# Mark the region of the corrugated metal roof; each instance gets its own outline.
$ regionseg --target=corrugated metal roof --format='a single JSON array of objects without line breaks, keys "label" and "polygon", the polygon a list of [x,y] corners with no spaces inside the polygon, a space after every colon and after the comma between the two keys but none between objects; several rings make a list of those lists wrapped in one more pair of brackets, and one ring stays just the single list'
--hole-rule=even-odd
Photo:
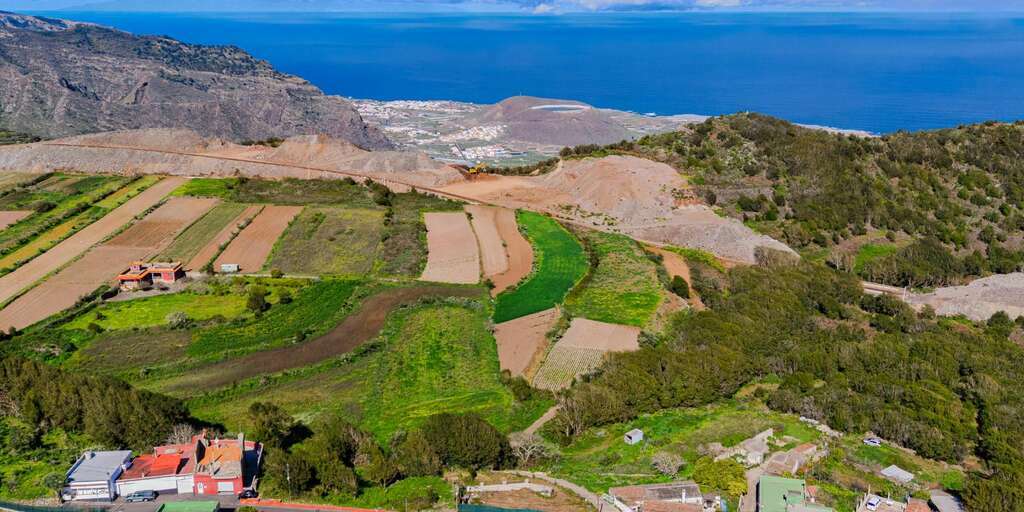
[{"label": "corrugated metal roof", "polygon": [[94,451],[86,452],[80,462],[68,474],[68,483],[85,482],[108,481],[112,475],[116,473],[120,466],[131,458],[131,452],[126,450],[120,451]]}]

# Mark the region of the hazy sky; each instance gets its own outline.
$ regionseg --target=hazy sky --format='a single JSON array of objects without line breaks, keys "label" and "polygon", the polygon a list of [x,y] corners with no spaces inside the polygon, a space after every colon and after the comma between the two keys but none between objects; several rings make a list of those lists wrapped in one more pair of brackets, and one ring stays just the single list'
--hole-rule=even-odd
[{"label": "hazy sky", "polygon": [[544,12],[648,10],[818,10],[883,11],[895,10],[932,11],[1013,11],[1024,12],[1024,0],[382,0],[166,0],[159,2],[147,0],[0,0],[0,9],[13,10],[46,10],[79,9],[162,11],[335,11],[367,10],[388,11],[411,10],[450,11],[484,10]]}]

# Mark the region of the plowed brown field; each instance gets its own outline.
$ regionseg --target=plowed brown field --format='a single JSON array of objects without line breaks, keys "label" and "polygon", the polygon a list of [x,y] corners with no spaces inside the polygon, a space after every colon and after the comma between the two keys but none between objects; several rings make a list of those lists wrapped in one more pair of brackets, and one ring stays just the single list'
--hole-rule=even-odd
[{"label": "plowed brown field", "polygon": [[559,312],[557,308],[546,310],[495,325],[494,332],[498,349],[498,355],[501,369],[510,371],[513,376],[525,375],[533,362],[543,355],[543,350],[547,344],[546,334],[553,328],[559,317]]},{"label": "plowed brown field", "polygon": [[519,231],[514,209],[498,209],[496,216],[497,229],[504,243],[508,258],[508,270],[491,278],[494,287],[492,291],[493,297],[508,288],[517,284],[532,272],[533,258],[533,252],[532,247]]},{"label": "plowed brown field", "polygon": [[234,219],[227,225],[196,254],[184,267],[189,270],[199,270],[215,256],[222,245],[231,241],[234,234],[240,224],[245,221],[254,218],[262,209],[264,205],[251,205],[244,210]]},{"label": "plowed brown field", "polygon": [[219,269],[221,264],[227,263],[239,264],[242,273],[252,273],[260,271],[271,252],[275,243],[285,230],[294,217],[300,213],[303,207],[299,206],[277,206],[271,205],[265,207],[261,213],[236,237],[214,263],[214,268]]},{"label": "plowed brown field", "polygon": [[32,213],[31,211],[21,211],[15,210],[13,211],[0,211],[0,230],[2,230]]},{"label": "plowed brown field", "polygon": [[128,223],[137,215],[150,208],[183,183],[185,178],[173,177],[158,182],[103,217],[12,272],[0,278],[0,303],[7,301],[25,289],[33,285],[48,274],[66,264]]},{"label": "plowed brown field", "polygon": [[489,278],[508,271],[508,257],[500,234],[497,227],[497,215],[501,208],[477,205],[467,205],[464,210],[472,216],[471,223],[477,239],[480,250],[483,275]]},{"label": "plowed brown field", "polygon": [[174,197],[146,217],[109,241],[89,251],[81,258],[15,300],[0,312],[0,328],[6,329],[12,326],[21,329],[71,306],[82,296],[86,295],[115,277],[133,261],[146,259],[164,249],[177,234],[199,218],[216,203],[217,199]]},{"label": "plowed brown field", "polygon": [[473,284],[479,282],[480,269],[479,250],[476,237],[464,212],[431,212],[423,214],[427,229],[428,259],[426,267],[421,277],[424,281]]}]

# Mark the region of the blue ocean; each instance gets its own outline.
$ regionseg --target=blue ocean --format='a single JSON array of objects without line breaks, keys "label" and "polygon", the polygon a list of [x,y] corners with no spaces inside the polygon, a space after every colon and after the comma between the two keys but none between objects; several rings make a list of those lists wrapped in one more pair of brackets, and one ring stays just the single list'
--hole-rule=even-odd
[{"label": "blue ocean", "polygon": [[575,99],[603,107],[657,114],[720,114],[754,110],[798,122],[877,132],[938,128],[993,119],[1006,120],[1024,119],[1024,15],[930,14],[727,13],[522,15],[462,14],[179,14],[96,12],[63,12],[46,14],[112,26],[136,33],[168,35],[192,43],[238,45],[284,71],[302,76],[332,94],[375,99],[449,99],[489,103],[516,94]]}]

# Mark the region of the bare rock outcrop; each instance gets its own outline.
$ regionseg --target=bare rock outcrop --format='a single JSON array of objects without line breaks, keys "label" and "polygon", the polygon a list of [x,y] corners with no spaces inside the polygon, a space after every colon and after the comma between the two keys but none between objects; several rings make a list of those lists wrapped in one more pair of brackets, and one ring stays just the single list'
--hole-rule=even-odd
[{"label": "bare rock outcrop", "polygon": [[279,72],[267,63],[236,47],[189,45],[167,37],[139,36],[92,24],[0,12],[0,128],[47,138],[138,128],[189,128],[204,137],[219,137],[234,141],[257,140],[301,134],[327,134],[369,149],[392,148],[390,141],[377,128],[368,127],[350,102],[337,96],[328,96],[301,78]]}]

